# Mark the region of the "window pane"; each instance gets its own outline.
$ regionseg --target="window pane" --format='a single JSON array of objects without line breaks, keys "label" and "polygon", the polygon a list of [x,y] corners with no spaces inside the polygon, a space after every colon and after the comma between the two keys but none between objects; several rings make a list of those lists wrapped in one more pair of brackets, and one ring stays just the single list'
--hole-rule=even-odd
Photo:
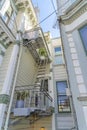
[{"label": "window pane", "polygon": [[56,47],[55,50],[55,52],[57,52],[61,51],[61,47]]},{"label": "window pane", "polygon": [[87,26],[85,26],[79,30],[83,43],[86,50],[87,50]]},{"label": "window pane", "polygon": [[63,60],[62,55],[58,55],[60,56],[55,56],[54,63],[55,64],[63,64]]},{"label": "window pane", "polygon": [[59,81],[61,82],[57,82],[57,88],[58,94],[65,94],[66,95],[67,82],[65,81]]},{"label": "window pane", "polygon": [[61,47],[56,47],[55,50],[55,54],[61,54]]},{"label": "window pane", "polygon": [[58,96],[58,111],[61,112],[70,112],[71,110],[70,109],[70,105],[69,98],[66,96]]},{"label": "window pane", "polygon": [[2,15],[2,18],[4,21],[6,23],[8,19],[8,15],[6,14],[5,13],[3,17]]},{"label": "window pane", "polygon": [[57,97],[58,107],[58,111],[61,112],[70,112],[71,111],[70,106],[70,102],[69,98],[66,94],[67,82],[68,81],[59,81],[56,83],[57,89]]}]

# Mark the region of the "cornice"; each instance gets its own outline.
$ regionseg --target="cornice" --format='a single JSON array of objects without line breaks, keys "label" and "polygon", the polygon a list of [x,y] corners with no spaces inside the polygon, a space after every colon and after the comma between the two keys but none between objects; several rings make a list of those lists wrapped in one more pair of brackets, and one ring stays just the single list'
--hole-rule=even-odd
[{"label": "cornice", "polygon": [[71,10],[68,11],[70,12],[66,12],[68,13],[62,16],[61,17],[62,24],[63,23],[66,25],[70,24],[80,16],[87,11],[87,1],[84,0],[82,1],[76,6]]},{"label": "cornice", "polygon": [[2,29],[7,35],[11,40],[11,41],[15,41],[16,38],[12,32],[8,27],[4,21],[3,20],[1,16],[0,17],[0,26]]},{"label": "cornice", "polygon": [[31,0],[20,0],[16,2],[16,5],[19,11],[20,10],[23,12],[27,13],[28,17],[30,17],[32,23],[33,25],[32,19],[36,19],[34,20],[37,24],[37,19],[34,9],[33,5]]}]

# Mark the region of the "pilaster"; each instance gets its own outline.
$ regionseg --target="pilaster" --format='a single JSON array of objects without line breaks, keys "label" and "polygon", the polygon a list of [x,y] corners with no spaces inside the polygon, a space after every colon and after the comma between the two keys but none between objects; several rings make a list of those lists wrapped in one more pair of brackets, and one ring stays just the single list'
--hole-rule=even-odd
[{"label": "pilaster", "polygon": [[[7,107],[8,102],[9,104],[10,98],[12,87],[12,83],[14,78],[15,68],[17,60],[19,49],[19,47],[16,43],[15,46],[14,44],[12,48],[11,46],[11,49],[5,54],[7,54],[5,58],[4,56],[4,58],[1,69],[0,70],[1,79],[0,84],[1,82],[0,87],[0,130],[3,128],[4,124],[4,118],[6,118],[5,116],[5,112],[8,110],[6,109]],[[8,64],[4,63],[7,59],[7,63]],[[12,52],[9,52],[10,51]]]}]

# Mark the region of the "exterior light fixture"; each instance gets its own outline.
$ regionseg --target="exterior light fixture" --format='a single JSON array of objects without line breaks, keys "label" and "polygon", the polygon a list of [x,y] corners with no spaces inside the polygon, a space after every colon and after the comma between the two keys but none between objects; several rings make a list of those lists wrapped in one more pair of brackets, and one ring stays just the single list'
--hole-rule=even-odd
[{"label": "exterior light fixture", "polygon": [[45,127],[41,127],[40,130],[45,130]]}]

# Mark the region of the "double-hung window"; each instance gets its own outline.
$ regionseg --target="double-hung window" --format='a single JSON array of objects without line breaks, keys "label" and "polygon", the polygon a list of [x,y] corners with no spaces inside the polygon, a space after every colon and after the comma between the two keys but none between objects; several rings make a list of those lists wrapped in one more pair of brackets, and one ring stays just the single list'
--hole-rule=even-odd
[{"label": "double-hung window", "polygon": [[79,32],[84,46],[86,53],[87,51],[87,25],[85,25],[85,26],[79,29]]},{"label": "double-hung window", "polygon": [[63,112],[70,112],[71,111],[70,106],[70,102],[69,98],[66,94],[67,85],[67,81],[58,81],[57,83],[56,81],[57,92],[57,96],[58,108],[58,112],[62,113]]},{"label": "double-hung window", "polygon": [[54,50],[55,53],[54,62],[55,65],[59,64],[63,64],[64,62],[63,63],[63,58],[61,46],[57,47],[55,47]]}]

